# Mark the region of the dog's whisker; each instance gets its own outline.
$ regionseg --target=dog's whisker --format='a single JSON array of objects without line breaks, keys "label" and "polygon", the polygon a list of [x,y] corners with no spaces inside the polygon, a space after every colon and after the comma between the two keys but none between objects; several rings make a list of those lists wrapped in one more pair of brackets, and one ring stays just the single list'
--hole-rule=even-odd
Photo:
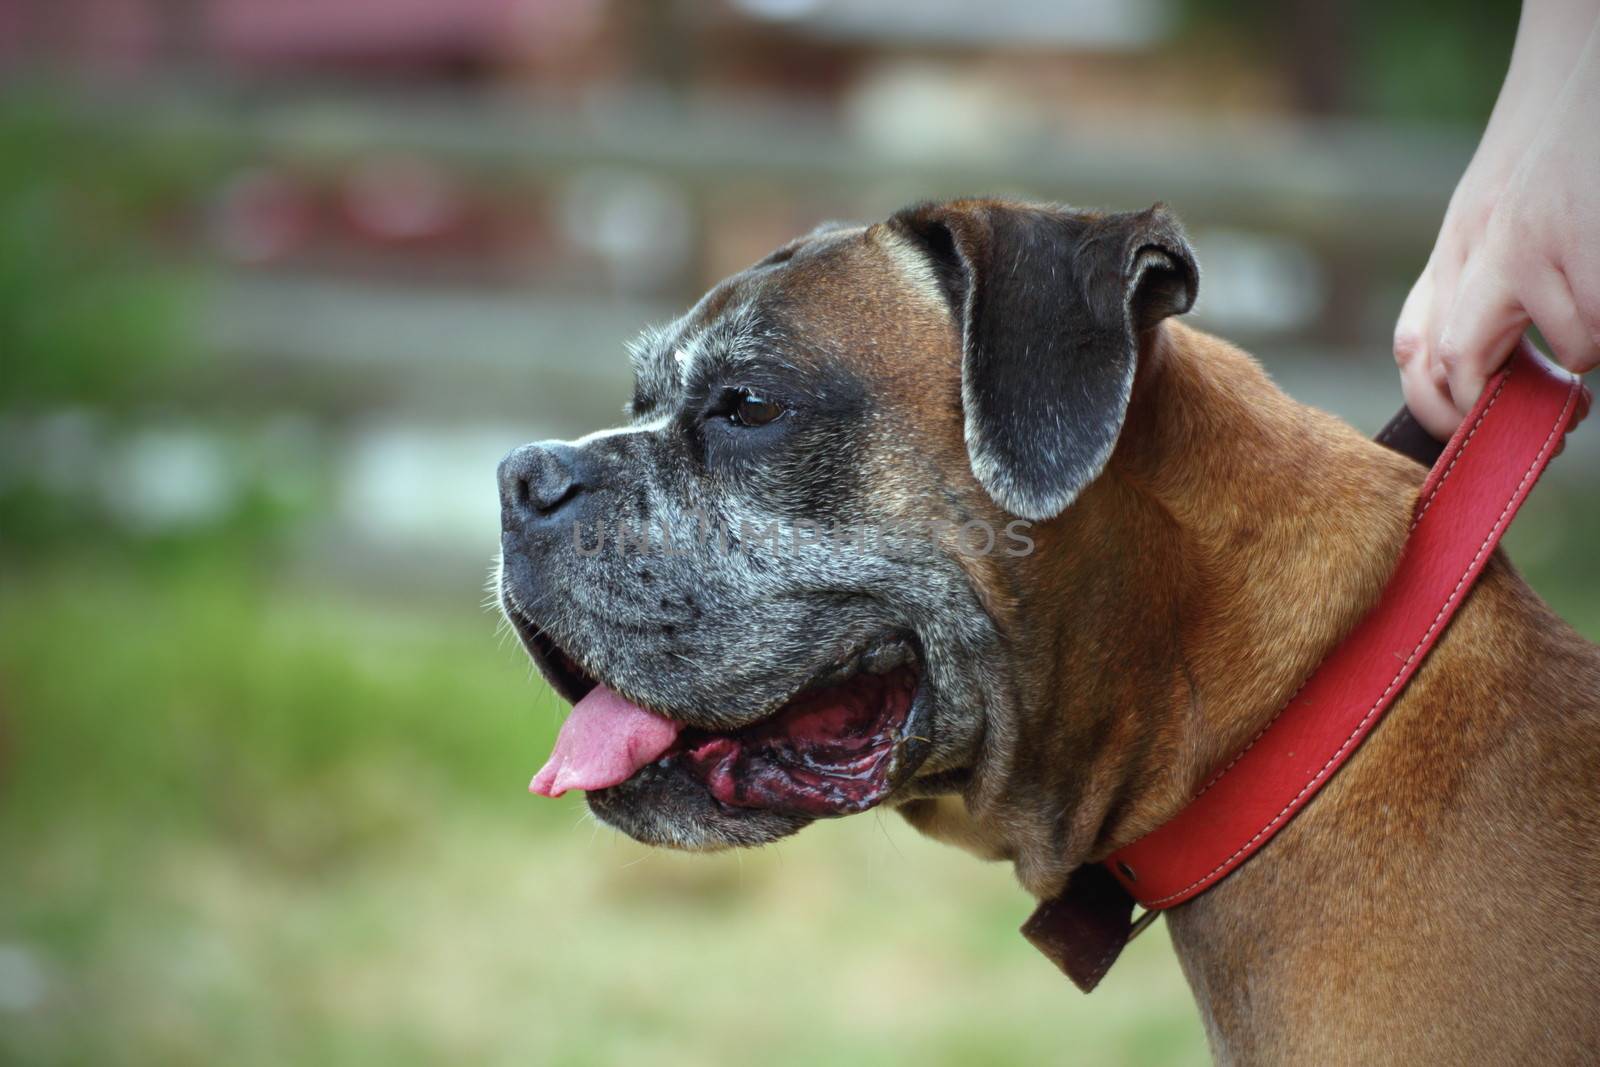
[{"label": "dog's whisker", "polygon": [[875,809],[876,821],[879,829],[899,858],[904,861],[905,857],[903,853],[899,848],[897,843],[889,832],[887,828],[882,808]]},{"label": "dog's whisker", "polygon": [[627,870],[644,862],[649,859],[653,858],[652,853],[647,851],[642,853],[634,859],[624,863],[617,870]]}]

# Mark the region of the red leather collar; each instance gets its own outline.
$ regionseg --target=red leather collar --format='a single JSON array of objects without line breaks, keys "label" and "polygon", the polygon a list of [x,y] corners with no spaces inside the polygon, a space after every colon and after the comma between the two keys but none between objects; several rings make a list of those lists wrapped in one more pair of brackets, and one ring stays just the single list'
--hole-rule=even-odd
[{"label": "red leather collar", "polygon": [[[1579,380],[1546,363],[1523,341],[1437,458],[1420,492],[1408,541],[1380,600],[1256,736],[1209,780],[1175,817],[1101,861],[1076,871],[1065,893],[1041,904],[1022,932],[1087,992],[1100,981],[1134,930],[1130,920],[1134,900],[1153,913],[1185,902],[1214,886],[1257,853],[1312,800],[1380,721],[1447,627],[1546,465],[1587,410],[1588,397]],[[1438,448],[1403,411],[1377,439],[1426,462]]]}]

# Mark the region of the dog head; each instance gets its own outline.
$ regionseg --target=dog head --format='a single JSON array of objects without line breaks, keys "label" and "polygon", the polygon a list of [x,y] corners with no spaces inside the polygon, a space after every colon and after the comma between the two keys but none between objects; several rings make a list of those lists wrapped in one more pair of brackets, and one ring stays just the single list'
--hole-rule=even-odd
[{"label": "dog head", "polygon": [[793,832],[814,818],[967,789],[996,743],[1036,711],[1051,654],[1029,635],[1025,590],[1051,579],[1061,517],[1105,468],[1123,425],[1142,344],[1159,321],[1193,304],[1197,268],[1179,227],[1164,209],[1106,215],[968,199],[914,207],[872,227],[827,229],[798,240],[717,286],[681,319],[638,342],[629,424],[574,441],[524,445],[501,463],[501,604],[542,674],[588,716],[591,736],[569,739],[596,815],[644,842],[692,849],[763,843]]}]

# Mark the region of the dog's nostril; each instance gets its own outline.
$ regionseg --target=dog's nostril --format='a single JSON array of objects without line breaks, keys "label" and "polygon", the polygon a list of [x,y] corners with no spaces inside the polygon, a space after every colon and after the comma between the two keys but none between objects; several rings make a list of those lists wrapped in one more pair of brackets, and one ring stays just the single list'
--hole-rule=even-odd
[{"label": "dog's nostril", "polygon": [[533,500],[532,506],[542,514],[550,514],[560,509],[569,501],[581,492],[583,486],[575,482],[571,482],[564,487],[549,494],[541,494],[539,498]]},{"label": "dog's nostril", "polygon": [[503,498],[515,512],[525,518],[531,516],[548,517],[561,509],[588,488],[584,458],[580,452],[562,441],[521,446],[502,461],[500,475]]}]

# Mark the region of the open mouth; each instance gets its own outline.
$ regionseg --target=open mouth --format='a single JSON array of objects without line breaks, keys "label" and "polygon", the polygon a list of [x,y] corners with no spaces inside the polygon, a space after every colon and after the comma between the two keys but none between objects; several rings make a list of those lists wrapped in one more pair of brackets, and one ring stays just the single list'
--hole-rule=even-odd
[{"label": "open mouth", "polygon": [[922,762],[931,747],[928,725],[930,718],[920,647],[913,636],[896,631],[866,644],[818,672],[770,713],[737,729],[720,732],[693,727],[623,697],[587,673],[572,656],[526,618],[512,617],[531,653],[559,693],[575,703],[549,760],[529,789],[552,797],[574,788],[600,795],[631,780],[680,775],[697,783],[721,806],[812,817],[845,815],[867,809],[881,801]]}]

